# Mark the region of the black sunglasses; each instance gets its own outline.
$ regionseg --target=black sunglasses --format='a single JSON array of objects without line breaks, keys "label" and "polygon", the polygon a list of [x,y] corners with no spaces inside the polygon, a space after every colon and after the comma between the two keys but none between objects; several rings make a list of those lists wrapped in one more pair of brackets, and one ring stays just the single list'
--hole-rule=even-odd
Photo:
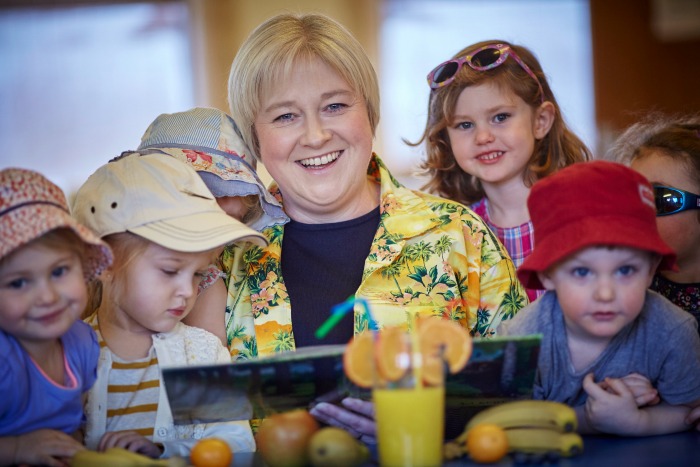
[{"label": "black sunglasses", "polygon": [[657,216],[664,216],[674,214],[683,211],[693,209],[700,209],[700,196],[680,189],[658,185],[654,185],[655,200]]}]

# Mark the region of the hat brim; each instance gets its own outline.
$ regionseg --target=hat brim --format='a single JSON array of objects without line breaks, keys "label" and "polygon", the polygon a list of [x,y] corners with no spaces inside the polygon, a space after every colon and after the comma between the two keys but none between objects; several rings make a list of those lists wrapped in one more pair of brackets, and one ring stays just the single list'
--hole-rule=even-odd
[{"label": "hat brim", "polygon": [[212,211],[159,221],[128,229],[131,232],[166,248],[182,252],[202,252],[235,242],[250,242],[262,247],[268,244],[267,239],[260,233],[248,227],[244,224],[232,218],[223,212],[216,212]]},{"label": "hat brim", "polygon": [[[675,269],[676,254],[663,240],[656,231],[650,234],[647,222],[633,218],[622,218],[615,216],[592,216],[579,222],[574,229],[570,225],[557,231],[553,231],[546,237],[539,239],[535,231],[535,247],[533,251],[525,260],[517,271],[518,278],[526,288],[535,289],[540,289],[544,288],[538,277],[538,272],[543,272],[580,250],[588,247],[599,246],[614,246],[634,248],[651,252],[661,255],[662,259],[658,270],[671,270]],[[640,232],[647,232],[647,235],[640,235]]]},{"label": "hat brim", "polygon": [[[158,151],[169,155],[189,165],[199,173],[209,174],[211,177],[202,177],[210,190],[215,197],[257,195],[259,197],[263,212],[262,216],[249,226],[260,231],[266,227],[285,224],[289,219],[279,202],[269,193],[260,179],[255,169],[246,161],[237,154],[221,154],[206,148],[198,147],[194,149],[154,146],[144,147],[141,151]],[[203,159],[196,154],[203,153],[207,155],[209,159]],[[218,177],[212,184],[212,177]]]},{"label": "hat brim", "polygon": [[87,245],[86,254],[83,260],[83,271],[85,278],[89,281],[94,279],[112,263],[113,256],[110,247],[88,228],[80,224],[67,212],[57,206],[46,204],[30,204],[7,213],[0,218],[0,227],[3,233],[2,245],[0,249],[0,257],[4,258],[12,252],[54,230],[61,228],[66,228],[71,230]]}]

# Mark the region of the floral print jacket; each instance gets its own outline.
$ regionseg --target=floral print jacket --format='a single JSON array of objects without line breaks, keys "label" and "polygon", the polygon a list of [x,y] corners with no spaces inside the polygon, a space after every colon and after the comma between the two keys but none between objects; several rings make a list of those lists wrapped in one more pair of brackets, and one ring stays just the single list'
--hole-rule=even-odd
[{"label": "floral print jacket", "polygon": [[[390,173],[378,156],[374,155],[368,169],[368,177],[380,184],[380,223],[365,263],[362,281],[356,293],[370,304],[376,329],[388,325],[408,325],[411,315],[439,315],[459,322],[475,336],[494,336],[500,323],[513,317],[518,310],[528,303],[527,295],[516,277],[514,266],[504,247],[476,214],[461,204],[403,187]],[[229,273],[226,318],[227,335],[232,358],[241,359],[295,349],[291,318],[292,312],[281,271],[280,263],[284,226],[278,225],[262,231],[271,243],[266,248],[250,245],[228,247],[221,258],[224,272]],[[356,304],[354,312],[354,333],[361,332],[370,326],[361,305]],[[279,190],[273,185],[270,190],[281,200]]]}]

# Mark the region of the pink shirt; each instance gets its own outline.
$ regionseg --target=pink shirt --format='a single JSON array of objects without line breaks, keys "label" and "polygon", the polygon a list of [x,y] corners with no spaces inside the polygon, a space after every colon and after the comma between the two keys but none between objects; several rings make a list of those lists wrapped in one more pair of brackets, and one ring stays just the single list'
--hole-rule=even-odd
[{"label": "pink shirt", "polygon": [[[526,257],[530,255],[534,248],[534,231],[532,222],[530,221],[515,227],[507,228],[502,228],[493,224],[488,215],[488,203],[487,198],[482,198],[479,202],[472,204],[471,209],[479,215],[490,229],[495,233],[497,237],[505,247],[517,269],[524,261]],[[526,289],[527,295],[531,302],[544,293],[544,290],[538,289]]]}]

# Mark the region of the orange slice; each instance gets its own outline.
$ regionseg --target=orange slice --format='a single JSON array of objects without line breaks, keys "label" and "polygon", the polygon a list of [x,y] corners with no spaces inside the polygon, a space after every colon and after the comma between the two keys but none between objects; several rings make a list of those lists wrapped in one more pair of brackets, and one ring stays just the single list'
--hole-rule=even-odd
[{"label": "orange slice", "polygon": [[419,343],[425,362],[424,379],[430,377],[430,368],[434,371],[442,371],[442,360],[446,362],[450,373],[456,373],[466,366],[472,351],[472,340],[467,330],[461,326],[458,322],[439,318],[422,319],[418,325]]},{"label": "orange slice", "polygon": [[370,331],[365,331],[355,336],[348,344],[343,355],[343,368],[348,379],[358,386],[366,388],[372,387],[373,381],[373,363],[375,347],[373,333]]},{"label": "orange slice", "polygon": [[380,376],[389,381],[396,381],[402,378],[406,374],[410,367],[410,343],[407,339],[408,335],[405,330],[399,327],[386,327],[380,333],[378,337],[376,361]]},{"label": "orange slice", "polygon": [[429,386],[439,386],[443,385],[445,372],[444,365],[444,361],[438,356],[430,356],[423,354],[422,381]]},{"label": "orange slice", "polygon": [[[410,340],[406,339],[407,331],[400,327],[386,327],[375,337],[372,331],[365,331],[355,336],[348,345],[344,353],[343,360],[344,371],[349,380],[358,386],[370,389],[374,383],[382,383],[388,381],[396,381],[402,378],[411,370]],[[421,372],[423,380],[430,385],[438,385],[442,383],[446,364],[450,373],[456,373],[466,366],[472,351],[472,341],[469,333],[456,322],[435,317],[417,320],[418,345],[423,358]],[[376,364],[377,371],[373,370]]]}]

